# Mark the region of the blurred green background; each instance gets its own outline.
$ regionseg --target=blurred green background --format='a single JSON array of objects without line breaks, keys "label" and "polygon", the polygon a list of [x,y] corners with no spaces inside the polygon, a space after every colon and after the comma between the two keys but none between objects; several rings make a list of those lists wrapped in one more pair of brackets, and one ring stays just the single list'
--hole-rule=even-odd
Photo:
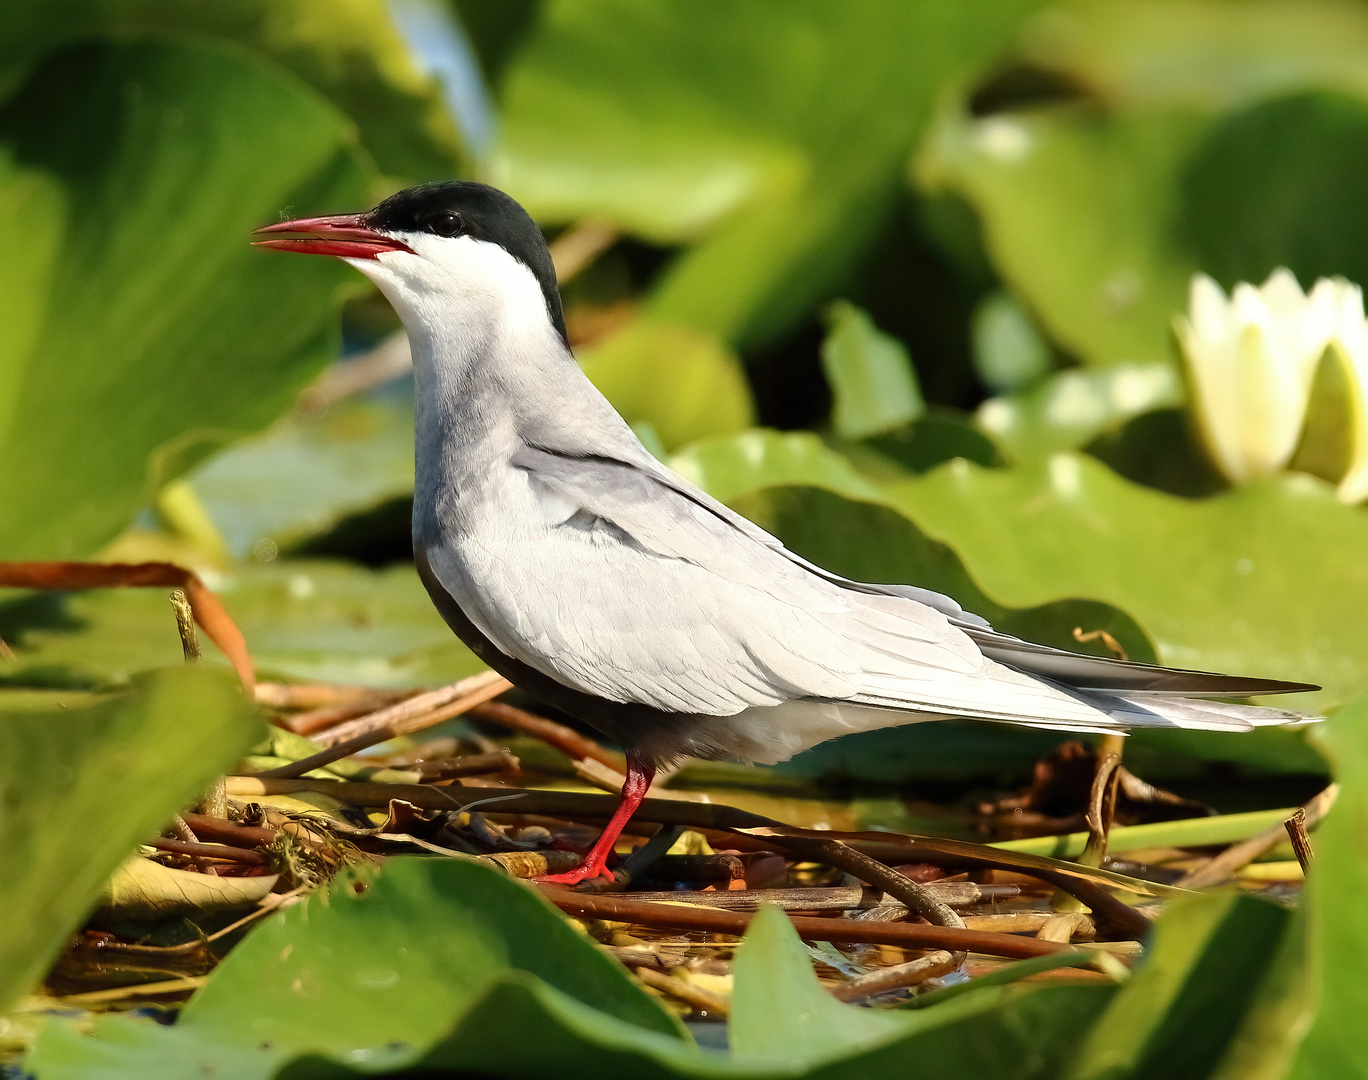
[{"label": "blurred green background", "polygon": [[[230,4],[135,0],[9,0],[0,18],[0,559],[173,559],[200,570],[240,623],[264,676],[395,686],[440,683],[477,667],[431,609],[410,565],[411,386],[397,320],[366,282],[340,262],[283,258],[248,247],[250,229],[277,218],[363,209],[410,183],[459,176],[494,182],[525,203],[552,240],[576,355],[654,453],[824,566],[854,576],[941,588],[1012,633],[1102,653],[1104,629],[1134,658],[1324,684],[1294,706],[1329,711],[1368,690],[1368,516],[1335,498],[1334,476],[1288,471],[1233,488],[1210,464],[1195,431],[1171,327],[1197,270],[1228,288],[1288,266],[1306,289],[1321,275],[1368,281],[1368,6],[1286,0],[978,0],[500,0],[245,0]],[[0,681],[19,686],[103,688],[179,658],[161,594],[0,595]],[[1055,739],[935,725],[833,744],[792,768],[891,779],[1025,763]],[[1237,738],[1187,734],[1147,740],[1157,758],[1307,774],[1323,767],[1296,731]]]}]

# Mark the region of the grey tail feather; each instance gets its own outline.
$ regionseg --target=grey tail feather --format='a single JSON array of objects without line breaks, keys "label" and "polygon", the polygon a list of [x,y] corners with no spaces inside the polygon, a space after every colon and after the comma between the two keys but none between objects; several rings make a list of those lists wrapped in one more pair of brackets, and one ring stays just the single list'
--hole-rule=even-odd
[{"label": "grey tail feather", "polygon": [[[1191,730],[1244,731],[1263,726],[1277,726],[1312,722],[1321,718],[1288,710],[1212,700],[1150,693],[1141,694],[1117,695],[1115,699],[1127,705],[1126,714],[1130,727],[1174,727]],[[1155,724],[1137,723],[1131,717],[1137,712],[1152,714],[1155,718]]]},{"label": "grey tail feather", "polygon": [[[1315,691],[1321,687],[1311,684],[1237,676],[1156,666],[1132,661],[1084,655],[1037,644],[974,626],[962,626],[963,631],[972,638],[986,656],[1005,665],[1079,689],[1129,694],[1161,694],[1167,697],[1198,696],[1237,697]],[[1153,708],[1139,698],[1135,704]]]}]

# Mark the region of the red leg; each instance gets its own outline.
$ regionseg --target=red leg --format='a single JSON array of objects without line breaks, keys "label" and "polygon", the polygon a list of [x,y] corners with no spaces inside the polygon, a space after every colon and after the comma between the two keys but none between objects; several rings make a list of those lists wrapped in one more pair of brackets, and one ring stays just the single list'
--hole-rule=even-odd
[{"label": "red leg", "polygon": [[542,876],[534,879],[539,882],[572,885],[598,876],[613,877],[606,867],[606,861],[623,829],[646,795],[655,774],[655,766],[628,754],[626,776],[619,803],[604,831],[578,867],[566,873]]}]

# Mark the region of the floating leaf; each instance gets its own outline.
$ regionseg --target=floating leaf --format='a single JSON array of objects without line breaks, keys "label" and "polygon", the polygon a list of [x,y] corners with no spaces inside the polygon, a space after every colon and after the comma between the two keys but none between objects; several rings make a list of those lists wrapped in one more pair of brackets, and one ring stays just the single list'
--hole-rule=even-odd
[{"label": "floating leaf", "polygon": [[1340,275],[1358,283],[1368,283],[1368,215],[1361,197],[1361,179],[1368,166],[1368,100],[1341,92],[1305,91],[1252,105],[1219,119],[1195,148],[1179,183],[1182,196],[1179,227],[1202,269],[1230,289],[1239,281],[1259,283],[1278,267],[1288,267],[1308,290],[1317,278]]},{"label": "floating leaf", "polygon": [[363,513],[410,494],[413,488],[413,405],[409,394],[391,393],[383,396],[347,400],[331,405],[322,416],[307,416],[291,410],[262,435],[242,441],[216,455],[187,480],[222,534],[232,555],[245,559],[258,544],[270,544],[283,552],[336,526],[348,516]]},{"label": "floating leaf", "polygon": [[784,484],[818,486],[855,498],[879,498],[880,489],[856,470],[847,458],[829,448],[815,435],[804,432],[780,432],[768,429],[755,429],[732,436],[702,440],[683,448],[669,459],[669,466],[725,503],[765,487]]},{"label": "floating leaf", "polygon": [[1049,347],[1042,339],[1019,304],[1007,293],[997,290],[983,298],[974,309],[971,325],[971,343],[975,371],[981,381],[993,392],[1005,393],[1024,389],[1047,374],[1054,365]]},{"label": "floating leaf", "polygon": [[822,367],[833,396],[832,426],[842,439],[860,439],[887,432],[917,420],[926,410],[910,355],[901,341],[879,330],[867,313],[846,302],[837,302],[827,309],[828,332],[821,348]]},{"label": "floating leaf", "polygon": [[1076,449],[1137,416],[1180,403],[1183,395],[1178,375],[1172,364],[1116,364],[1101,370],[1073,370],[1061,372],[1020,394],[990,398],[976,413],[977,424],[992,437],[1012,461],[1039,460],[1061,450]]},{"label": "floating leaf", "polygon": [[1283,908],[1265,900],[1233,894],[1173,901],[1155,927],[1152,946],[1137,974],[1120,989],[1097,1024],[1085,1035],[1078,1054],[1064,1075],[1069,1080],[1112,1080],[1119,1077],[1244,1075],[1216,1071],[1217,1062],[1241,1039],[1247,1013],[1265,982],[1282,977],[1273,959],[1279,958],[1279,941],[1290,933],[1299,947],[1301,940],[1297,919]]},{"label": "floating leaf", "polygon": [[[266,565],[246,565],[212,578],[211,583],[242,631],[261,677],[342,682],[378,686],[419,686],[444,684],[484,669],[439,617],[411,565],[375,571],[340,562],[284,560]],[[0,661],[0,681],[23,685],[104,686],[126,682],[134,672],[179,661],[182,651],[165,595],[154,590],[105,590],[65,595],[45,594],[0,605],[0,635],[16,649],[16,661]],[[206,656],[218,656],[205,642]]]}]

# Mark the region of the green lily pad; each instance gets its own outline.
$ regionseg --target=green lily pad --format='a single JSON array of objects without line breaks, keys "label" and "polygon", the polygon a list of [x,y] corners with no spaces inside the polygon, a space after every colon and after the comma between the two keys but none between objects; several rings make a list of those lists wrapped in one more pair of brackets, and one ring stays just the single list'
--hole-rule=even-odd
[{"label": "green lily pad", "polygon": [[95,904],[100,888],[140,841],[152,835],[260,736],[260,724],[232,674],[180,666],[138,680],[131,690],[94,699],[84,695],[0,692],[0,825],[7,839],[0,852],[0,984],[0,1010],[34,987],[69,935]]},{"label": "green lily pad", "polygon": [[[610,1024],[695,1055],[675,1019],[531,889],[489,868],[464,861],[410,858],[393,860],[371,881],[341,880],[330,893],[293,907],[259,927],[229,955],[182,1013],[174,1029],[116,1016],[103,1019],[86,1038],[57,1023],[50,1025],[25,1065],[42,1078],[84,1075],[94,1066],[108,1076],[187,1076],[206,1068],[243,1078],[276,1076],[291,1061],[307,1054],[321,1055],[309,1076],[371,1075],[416,1064],[451,1028],[515,973],[526,973],[520,985],[544,989],[557,998],[586,1003],[580,1008]],[[537,1029],[519,1029],[514,1013],[484,1019],[509,1043],[537,1042]]]},{"label": "green lily pad", "polygon": [[341,521],[412,493],[413,484],[413,408],[410,394],[392,393],[381,396],[348,399],[334,404],[321,416],[308,416],[292,410],[261,435],[238,442],[195,471],[187,480],[220,532],[231,555],[245,559],[257,544],[270,543],[283,552],[335,527]]},{"label": "green lily pad", "polygon": [[1238,281],[1263,282],[1276,267],[1289,267],[1308,290],[1318,277],[1342,276],[1358,283],[1368,282],[1368,214],[1361,196],[1361,179],[1368,164],[1368,98],[1324,90],[1301,92],[1257,103],[1217,120],[1194,151],[1179,184],[1182,196],[1179,227],[1202,269],[1231,289]]},{"label": "green lily pad", "polygon": [[828,332],[821,349],[822,366],[833,397],[832,426],[843,439],[860,439],[898,429],[918,419],[927,410],[911,358],[901,341],[879,330],[867,313],[847,302],[839,301],[827,308]]},{"label": "green lily pad", "polygon": [[[374,571],[347,563],[316,560],[283,560],[265,565],[246,565],[210,578],[210,582],[241,629],[261,677],[343,682],[375,686],[422,686],[444,684],[484,669],[439,617],[411,565]],[[99,687],[122,684],[138,671],[175,662],[180,657],[180,644],[165,592],[154,589],[112,589],[70,594],[39,594],[0,605],[0,636],[14,647],[15,661],[0,660],[0,684]],[[202,642],[210,662],[223,662],[209,642]]]},{"label": "green lily pad", "polygon": [[1116,364],[1100,370],[1078,369],[1060,372],[1022,393],[991,398],[979,407],[975,419],[1013,462],[1039,460],[1059,451],[1079,448],[1138,416],[1178,404],[1184,396],[1177,371],[1171,364],[1146,364]]},{"label": "green lily pad", "polygon": [[8,267],[3,284],[15,280],[0,368],[0,552],[4,558],[73,558],[93,552],[114,536],[163,483],[202,457],[208,449],[274,418],[336,349],[336,304],[351,271],[332,260],[282,259],[248,247],[249,230],[289,205],[344,209],[364,201],[366,185],[346,122],[327,103],[292,78],[253,59],[208,46],[126,43],[79,46],[45,60],[0,111],[0,218],[7,232],[33,241],[34,262]]},{"label": "green lily pad", "polygon": [[1121,6],[1105,0],[1067,0],[1043,19],[1018,44],[1025,61],[1071,75],[1081,85],[1094,88],[1102,99],[1124,108],[1173,101],[1200,102],[1217,109],[1239,106],[1309,85],[1339,86],[1368,94],[1368,69],[1362,61],[1368,48],[1368,17],[1360,7],[1330,2],[1230,4],[1217,0],[1138,0]]},{"label": "green lily pad", "polygon": [[717,2],[678,7],[595,0],[589,3],[551,3],[502,77],[503,135],[493,174],[540,219],[557,222],[597,216],[658,243],[700,242],[669,269],[649,305],[653,315],[706,328],[734,344],[751,345],[785,330],[835,287],[874,238],[895,202],[901,162],[923,130],[942,83],[976,69],[1001,49],[1030,5],[1016,0],[964,5],[947,2],[889,5],[869,0],[798,0],[775,9]]},{"label": "green lily pad", "polygon": [[[176,33],[219,39],[264,55],[324,96],[356,124],[366,148],[385,173],[414,181],[449,178],[462,165],[461,141],[436,85],[415,63],[381,0],[354,0],[342,6],[325,0],[295,0],[285,6],[262,0],[225,4],[184,4],[158,0],[13,0],[0,11],[0,91],[43,55],[80,38],[122,38],[143,33],[163,38]],[[257,224],[274,217],[275,206]]]},{"label": "green lily pad", "polygon": [[1324,709],[1368,691],[1368,633],[1357,614],[1368,600],[1368,567],[1358,555],[1368,543],[1368,515],[1337,503],[1331,487],[1310,477],[1289,474],[1201,500],[1182,499],[1127,482],[1087,455],[1060,454],[1043,463],[1007,470],[989,470],[961,461],[885,488],[887,497],[932,537],[952,546],[981,587],[1001,603],[1024,608],[1070,597],[1089,597],[1117,607],[1133,616],[1154,640],[1160,661],[1175,666],[1320,683],[1325,692],[1309,698],[1280,698],[1295,708]]},{"label": "green lily pad", "polygon": [[701,440],[683,448],[669,459],[669,466],[723,502],[731,502],[744,495],[775,485],[810,485],[824,488],[854,498],[880,498],[880,488],[855,468],[848,458],[827,447],[818,436],[805,432],[782,432],[761,428],[730,436]]}]

